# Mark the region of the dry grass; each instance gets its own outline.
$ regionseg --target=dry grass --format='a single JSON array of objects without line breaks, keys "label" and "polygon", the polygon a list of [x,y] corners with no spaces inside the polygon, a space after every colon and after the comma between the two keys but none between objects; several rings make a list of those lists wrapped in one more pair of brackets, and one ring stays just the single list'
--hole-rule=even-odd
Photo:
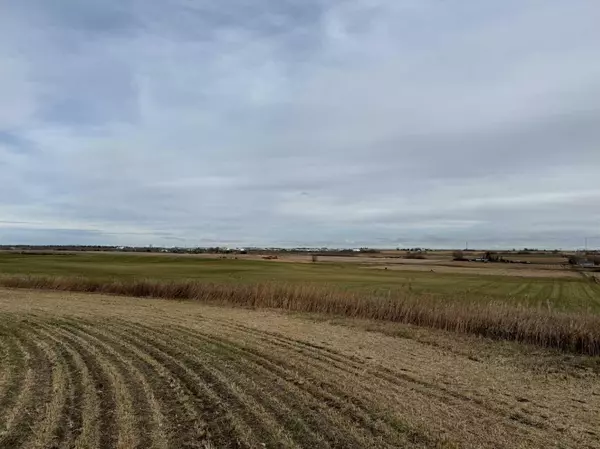
[{"label": "dry grass", "polygon": [[506,353],[506,344],[484,343],[503,347],[497,358],[490,354],[483,361],[474,358],[483,342],[466,336],[449,350],[433,343],[442,332],[419,328],[418,333],[429,332],[432,344],[411,338],[412,327],[395,325],[405,330],[408,338],[399,338],[271,311],[206,306],[192,301],[174,301],[25,290],[0,290],[0,377],[12,386],[0,394],[1,447],[160,448],[398,448],[417,449],[480,448],[485,449],[600,448],[597,425],[600,418],[600,392],[597,374],[582,371],[535,374],[518,360],[535,358],[535,354]]},{"label": "dry grass", "polygon": [[452,298],[443,299],[401,291],[385,295],[343,291],[336,289],[310,285],[291,285],[279,283],[245,284],[222,284],[187,281],[157,281],[147,280],[106,282],[84,278],[29,276],[5,276],[0,278],[0,285],[13,288],[32,288],[107,294],[127,296],[194,300],[214,304],[223,304],[254,308],[273,308],[299,312],[321,313],[348,317],[380,320],[401,323],[408,323],[456,332],[527,343],[588,355],[600,355],[600,316],[592,314],[559,312],[550,308],[535,308],[496,302],[478,302]]}]

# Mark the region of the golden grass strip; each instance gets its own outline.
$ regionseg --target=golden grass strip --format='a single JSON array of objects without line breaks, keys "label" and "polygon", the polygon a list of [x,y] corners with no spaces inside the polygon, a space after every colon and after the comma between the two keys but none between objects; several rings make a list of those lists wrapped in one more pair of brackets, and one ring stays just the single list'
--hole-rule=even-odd
[{"label": "golden grass strip", "polygon": [[202,301],[207,303],[259,308],[274,308],[300,312],[319,313],[413,324],[463,333],[474,334],[492,338],[516,341],[588,355],[600,355],[600,316],[589,313],[569,313],[547,307],[533,307],[510,304],[498,301],[470,301],[463,298],[449,297],[442,298],[405,291],[394,291],[384,295],[380,293],[349,292],[323,286],[274,283],[248,284],[223,284],[198,282],[189,280],[177,281],[138,280],[128,281],[102,281],[85,278],[36,276],[1,276],[0,285],[13,288],[35,288],[129,296]]}]

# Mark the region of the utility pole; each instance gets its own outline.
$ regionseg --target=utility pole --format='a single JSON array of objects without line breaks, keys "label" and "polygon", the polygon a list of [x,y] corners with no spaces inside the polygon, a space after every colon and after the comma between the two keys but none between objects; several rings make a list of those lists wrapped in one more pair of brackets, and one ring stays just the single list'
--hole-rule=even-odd
[{"label": "utility pole", "polygon": [[589,238],[585,237],[585,252],[587,252],[588,248],[588,239]]}]

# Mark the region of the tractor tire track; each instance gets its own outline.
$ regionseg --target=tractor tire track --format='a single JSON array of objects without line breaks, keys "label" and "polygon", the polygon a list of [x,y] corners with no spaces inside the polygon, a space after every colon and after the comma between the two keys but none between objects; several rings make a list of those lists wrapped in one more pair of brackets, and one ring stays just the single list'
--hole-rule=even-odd
[{"label": "tractor tire track", "polygon": [[[321,346],[285,338],[273,333],[254,330],[241,325],[230,325],[226,322],[218,322],[219,335],[217,339],[206,333],[201,333],[203,337],[220,344],[224,342],[223,334],[227,335],[225,328],[241,331],[245,335],[234,337],[249,342],[247,335],[254,335],[260,343],[260,351],[244,346],[245,353],[252,353],[252,357],[264,358],[264,353],[269,353],[272,359],[275,350],[273,346],[283,348],[281,358],[274,360],[268,368],[259,377],[268,378],[268,370],[290,363],[294,354],[302,354],[300,365],[304,370],[310,366],[314,371],[305,375],[307,379],[305,389],[311,387],[316,379],[320,377],[319,386],[332,393],[330,397],[324,396],[320,390],[312,397],[318,397],[320,404],[328,404],[347,413],[349,407],[365,409],[364,403],[369,393],[375,394],[382,389],[395,391],[400,398],[408,393],[413,396],[420,395],[415,401],[435,402],[437,407],[444,410],[449,414],[459,408],[490,423],[502,419],[506,427],[513,428],[512,433],[523,433],[523,427],[531,427],[538,431],[545,428],[543,419],[532,415],[515,414],[516,399],[512,404],[506,401],[493,406],[477,397],[464,395],[440,385],[421,380],[409,374],[410,370],[393,371],[377,365],[367,364],[358,358],[345,356],[340,353]],[[347,392],[340,390],[335,382],[326,383],[323,378],[337,379],[341,373],[369,380],[360,387],[361,393],[356,397],[348,398]],[[384,416],[390,426],[396,429],[403,429],[410,437],[412,444],[428,442],[417,429],[412,429],[401,422],[396,422],[383,412],[378,416]],[[179,327],[163,325],[165,338],[169,338],[168,333],[175,327],[180,332],[197,336],[198,330],[183,330]],[[357,418],[357,424],[366,429],[373,428],[372,423],[364,419],[365,413]],[[387,432],[378,427],[375,432],[379,435]],[[297,365],[287,366],[288,371],[297,369]],[[239,354],[239,345],[233,344]],[[249,367],[247,363],[243,368],[247,372]],[[372,408],[366,414],[373,413]],[[326,372],[330,376],[322,376]]]},{"label": "tractor tire track", "polygon": [[107,361],[96,349],[90,346],[83,340],[67,331],[60,324],[52,326],[52,333],[58,338],[73,349],[81,358],[86,368],[85,379],[85,388],[87,395],[88,406],[94,407],[87,416],[95,418],[83,424],[84,433],[81,434],[78,443],[82,448],[87,444],[92,444],[96,447],[102,448],[116,447],[122,425],[118,425],[117,414],[117,395],[115,383],[114,366]]},{"label": "tractor tire track", "polygon": [[[136,425],[132,387],[130,380],[125,370],[119,363],[112,354],[107,353],[103,348],[81,336],[67,325],[63,324],[60,328],[63,333],[68,335],[70,340],[77,342],[82,350],[92,354],[104,371],[107,379],[111,386],[110,390],[111,394],[110,406],[106,410],[105,416],[109,416],[116,424],[112,431],[115,440],[114,444],[116,448],[122,449],[137,448],[139,443],[139,429]],[[101,437],[104,432],[100,431]]]},{"label": "tractor tire track", "polygon": [[[265,387],[276,382],[283,389],[272,392],[293,405],[294,414],[299,411],[306,412],[296,418],[311,422],[314,430],[322,432],[331,444],[355,444],[368,441],[359,432],[349,436],[347,430],[344,435],[333,430],[338,428],[340,423],[350,417],[355,424],[352,430],[358,429],[369,432],[370,436],[380,438],[382,444],[389,444],[392,448],[407,441],[393,428],[406,427],[406,423],[392,422],[383,424],[381,420],[373,420],[375,406],[359,399],[338,388],[335,383],[326,381],[321,374],[325,372],[336,378],[340,370],[328,368],[319,372],[306,369],[317,366],[309,358],[301,364],[294,364],[282,357],[276,357],[272,353],[259,351],[252,347],[242,346],[230,340],[183,328],[171,329],[178,337],[183,336],[194,340],[200,344],[210,344],[215,346],[219,355],[228,359],[234,365],[242,359],[245,373],[253,373],[253,382],[262,383]],[[319,409],[319,416],[314,416],[314,409]],[[413,432],[412,438],[415,443],[417,433]],[[355,440],[343,441],[350,436]],[[328,421],[329,426],[323,426]]]},{"label": "tractor tire track", "polygon": [[[84,385],[87,378],[86,374],[87,370],[79,354],[72,349],[67,342],[55,336],[52,332],[48,331],[44,325],[36,323],[39,334],[46,340],[54,343],[57,357],[61,358],[65,366],[66,388],[66,399],[64,405],[63,412],[57,425],[56,431],[57,447],[78,447],[73,442],[77,441],[82,432],[84,427],[89,428],[89,424],[90,420],[95,418],[95,415],[91,417],[88,416],[84,417],[84,410],[90,410],[89,406],[84,405],[87,400]],[[88,441],[86,446],[90,447],[95,447]]]},{"label": "tractor tire track", "polygon": [[153,357],[136,346],[122,339],[119,333],[105,328],[99,328],[90,323],[78,322],[80,330],[95,338],[104,344],[111,347],[130,363],[148,399],[149,404],[153,412],[152,427],[152,444],[158,448],[169,447],[169,440],[173,447],[197,447],[197,442],[204,440],[203,445],[210,446],[209,442],[205,440],[206,434],[206,424],[189,402],[188,397],[183,387],[177,378]]},{"label": "tractor tire track", "polygon": [[[203,357],[210,357],[215,365],[220,360],[226,359],[228,368],[223,370],[223,374],[230,378],[241,377],[240,382],[246,385],[257,385],[263,389],[276,384],[281,388],[262,398],[257,394],[252,394],[269,412],[273,414],[276,420],[294,434],[297,440],[309,444],[316,436],[315,429],[308,429],[305,422],[319,405],[335,403],[337,398],[333,395],[322,392],[310,392],[311,382],[298,377],[298,383],[292,380],[293,372],[282,370],[279,365],[259,355],[239,350],[236,345],[229,342],[186,333],[184,329],[174,329],[163,332],[164,341],[171,336],[176,336],[176,341],[184,338],[193,339],[185,344],[184,351],[191,351],[198,347],[203,347]],[[329,434],[328,443],[344,445],[354,444],[365,439],[354,432],[354,427],[342,434],[338,432]],[[335,429],[335,422],[328,422],[328,409],[322,406],[315,428],[326,436],[329,429]],[[349,416],[351,404],[338,402],[337,407],[330,409],[347,409],[345,413]],[[363,426],[370,424],[364,413],[355,419]],[[340,421],[339,414],[332,414],[333,420]],[[308,412],[303,416],[299,415],[298,411]],[[321,438],[310,444],[316,444]],[[243,364],[243,373],[240,369]]]},{"label": "tractor tire track", "polygon": [[40,402],[40,398],[50,401],[50,394],[52,371],[49,354],[43,343],[36,339],[34,333],[27,323],[23,323],[18,329],[12,329],[22,348],[23,359],[26,369],[21,380],[16,387],[12,396],[12,405],[2,409],[0,412],[7,410],[0,420],[0,447],[21,447],[31,436],[31,430],[44,412],[45,402]]},{"label": "tractor tire track", "polygon": [[3,372],[2,381],[0,385],[0,426],[2,423],[2,416],[13,401],[16,395],[15,393],[21,390],[20,385],[23,381],[23,376],[26,369],[25,360],[25,351],[23,346],[14,334],[6,331],[0,334],[5,351],[3,356],[2,363]]},{"label": "tractor tire track", "polygon": [[[60,430],[64,428],[64,420],[66,416],[66,408],[68,401],[68,397],[69,383],[67,375],[67,366],[65,360],[58,354],[56,345],[49,344],[47,339],[37,338],[38,341],[46,354],[51,366],[51,375],[52,377],[51,388],[43,397],[47,399],[44,409],[43,419],[40,421],[31,429],[32,437],[23,447],[28,449],[46,447],[55,447],[60,438]],[[37,331],[37,336],[41,337]]]},{"label": "tractor tire track", "polygon": [[117,367],[119,380],[122,385],[121,397],[117,400],[125,404],[123,413],[131,415],[131,424],[128,430],[131,434],[129,441],[118,444],[123,447],[140,448],[148,448],[153,447],[153,441],[148,433],[141,430],[151,428],[154,423],[159,424],[164,421],[163,417],[145,378],[134,365],[112,346],[108,344],[81,328],[80,324],[67,323],[63,328],[83,339],[90,345],[95,347]]},{"label": "tractor tire track", "polygon": [[[245,393],[247,386],[243,388],[237,387],[233,379],[227,379],[217,370],[208,366],[201,358],[194,357],[182,349],[176,339],[160,340],[152,329],[135,330],[136,325],[128,323],[127,328],[121,330],[123,338],[133,343],[141,344],[164,364],[174,371],[185,386],[201,404],[201,412],[216,416],[207,420],[210,431],[211,439],[219,447],[225,447],[229,445],[227,435],[233,432],[241,445],[245,440],[248,444],[242,447],[259,447],[267,441],[274,441],[276,432],[268,426],[276,424],[264,410]],[[145,340],[153,341],[151,347]],[[231,415],[231,410],[235,411],[235,416]],[[120,331],[113,328],[116,333]]]},{"label": "tractor tire track", "polygon": [[[149,376],[149,378],[157,377],[170,386],[171,403],[178,407],[180,415],[182,407],[188,416],[192,418],[204,435],[204,426],[207,434],[217,440],[223,441],[227,446],[238,447],[237,441],[241,435],[250,434],[251,430],[238,423],[230,422],[234,417],[227,411],[227,404],[208,386],[206,381],[185,363],[172,355],[170,351],[157,346],[151,340],[151,335],[138,335],[127,328],[121,328],[114,326],[110,328],[110,333],[121,340],[122,345],[139,360],[146,364],[146,373],[149,369],[155,372],[159,376]],[[186,447],[210,447],[212,440],[201,441],[202,446],[192,445],[194,439],[190,438],[187,442]],[[233,442],[227,442],[228,438],[233,438]],[[178,428],[182,422],[176,422]]]},{"label": "tractor tire track", "polygon": [[[407,390],[423,395],[422,400],[447,404],[448,406],[466,408],[480,417],[491,415],[490,419],[495,420],[502,417],[510,426],[515,425],[514,431],[518,431],[518,426],[512,422],[515,418],[514,405],[517,401],[491,405],[476,397],[468,396],[447,388],[440,384],[434,384],[420,379],[410,374],[410,370],[392,370],[376,364],[372,364],[358,358],[344,355],[328,348],[303,341],[299,341],[287,338],[275,333],[260,331],[239,324],[235,324],[230,327],[253,334],[260,342],[261,351],[268,346],[278,346],[283,349],[282,356],[286,355],[289,361],[291,354],[298,354],[303,357],[302,364],[309,366],[314,366],[316,373],[330,372],[332,376],[338,375],[340,371],[356,376],[369,379],[367,385],[362,385],[360,390],[366,392],[375,392],[382,389],[394,390],[403,395]],[[542,418],[531,416],[519,416],[520,424],[538,429],[543,429],[547,430]],[[227,326],[227,322],[220,322],[219,326]],[[271,355],[274,351],[268,351]]]}]

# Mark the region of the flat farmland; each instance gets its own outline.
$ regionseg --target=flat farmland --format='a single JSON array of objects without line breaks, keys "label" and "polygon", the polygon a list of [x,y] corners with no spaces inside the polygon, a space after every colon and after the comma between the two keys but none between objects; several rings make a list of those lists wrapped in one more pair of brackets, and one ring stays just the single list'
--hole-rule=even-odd
[{"label": "flat farmland", "polygon": [[194,302],[105,296],[74,293],[0,289],[0,447],[7,448],[394,448],[600,448],[600,366],[596,358],[578,357],[520,345],[395,324],[379,324],[361,320],[332,319],[271,311],[208,306]]},{"label": "flat farmland", "polygon": [[463,300],[497,301],[539,307],[551,307],[562,310],[600,311],[600,285],[571,270],[544,270],[540,276],[527,275],[533,269],[528,264],[517,268],[504,269],[505,264],[489,264],[449,269],[446,265],[432,266],[423,269],[422,265],[413,264],[417,269],[384,269],[386,265],[377,265],[377,259],[355,258],[353,262],[341,262],[327,261],[315,263],[268,261],[229,257],[225,259],[189,256],[106,254],[85,253],[49,255],[0,253],[0,275],[27,275],[72,276],[103,280],[131,280],[147,278],[159,280],[182,280],[187,279],[204,282],[233,283],[280,282],[288,284],[306,284],[325,285],[352,291],[408,291],[415,294],[431,295],[442,299]]}]

